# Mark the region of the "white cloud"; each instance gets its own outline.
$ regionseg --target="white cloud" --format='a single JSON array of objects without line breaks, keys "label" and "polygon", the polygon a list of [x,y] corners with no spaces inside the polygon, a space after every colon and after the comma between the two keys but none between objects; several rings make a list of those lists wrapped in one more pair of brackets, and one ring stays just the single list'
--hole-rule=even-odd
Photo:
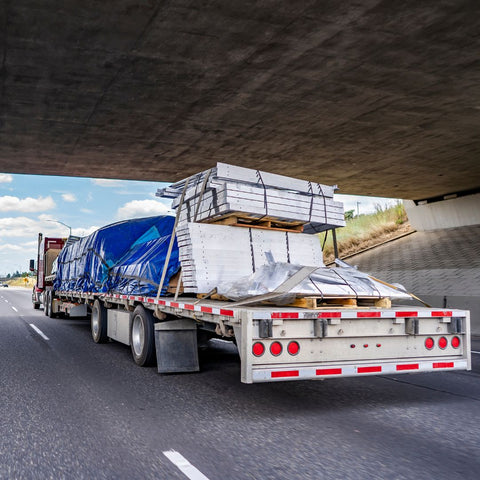
[{"label": "white cloud", "polygon": [[55,207],[55,203],[50,196],[46,197],[42,197],[34,198],[28,197],[21,199],[17,197],[11,196],[0,196],[0,211],[5,212],[9,211],[30,212],[37,212],[51,209]]},{"label": "white cloud", "polygon": [[35,240],[22,243],[21,246],[21,248],[27,248],[29,249],[34,248],[36,251],[36,249],[38,245],[38,239],[35,239]]},{"label": "white cloud", "polygon": [[40,214],[37,218],[43,222],[48,221],[55,221],[51,214]]},{"label": "white cloud", "polygon": [[77,200],[77,199],[74,194],[68,193],[64,193],[66,194],[62,194],[62,199],[66,202],[76,202]]},{"label": "white cloud", "polygon": [[124,181],[120,180],[110,179],[91,179],[92,183],[95,185],[103,187],[119,187],[124,185]]},{"label": "white cloud", "polygon": [[24,247],[20,246],[22,245],[14,244],[9,244],[1,243],[0,246],[0,251],[5,251],[3,250],[10,251],[19,251],[24,250]]},{"label": "white cloud", "polygon": [[0,218],[0,237],[27,237],[37,238],[38,233],[43,231],[43,223],[36,220],[25,217],[6,217],[4,218]]},{"label": "white cloud", "polygon": [[72,229],[72,235],[82,237],[89,235],[100,228],[102,228],[98,226],[90,226],[92,227],[84,228],[80,228],[82,227]]},{"label": "white cloud", "polygon": [[135,200],[127,203],[123,206],[118,209],[117,214],[118,219],[126,219],[159,215],[164,215],[170,213],[171,211],[167,206],[159,201],[153,200]]},{"label": "white cloud", "polygon": [[[27,240],[26,242],[21,244],[26,247],[37,244],[38,233],[42,233],[46,236],[66,238],[70,232],[65,225],[60,224],[55,221],[48,215],[40,215],[37,220],[25,217],[10,217],[0,218],[0,237],[8,238],[12,238],[16,237]],[[72,235],[84,236],[89,234],[100,227],[94,226],[86,228],[72,228]]]},{"label": "white cloud", "polygon": [[14,180],[13,179],[12,175],[8,174],[0,174],[0,183],[10,183]]}]

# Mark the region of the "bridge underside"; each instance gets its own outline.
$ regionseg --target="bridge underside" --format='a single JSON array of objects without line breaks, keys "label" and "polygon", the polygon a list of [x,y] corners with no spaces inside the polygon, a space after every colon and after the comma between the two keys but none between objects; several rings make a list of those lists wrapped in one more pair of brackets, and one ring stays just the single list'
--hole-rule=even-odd
[{"label": "bridge underside", "polygon": [[421,199],[480,187],[480,3],[476,1],[402,1],[362,0],[358,2],[328,1],[300,1],[292,2],[217,0],[206,2],[181,1],[119,0],[115,2],[20,0],[2,2],[0,17],[0,171],[7,172],[174,181],[221,161],[329,183],[339,183],[342,193]]}]

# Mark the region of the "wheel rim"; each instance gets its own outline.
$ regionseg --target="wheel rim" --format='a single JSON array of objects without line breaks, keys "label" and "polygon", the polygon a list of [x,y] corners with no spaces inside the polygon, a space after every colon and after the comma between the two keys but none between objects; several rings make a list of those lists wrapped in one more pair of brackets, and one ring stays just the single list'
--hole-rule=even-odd
[{"label": "wheel rim", "polygon": [[141,317],[137,315],[133,320],[132,329],[132,345],[136,356],[140,356],[142,353],[145,341],[145,332],[143,324]]},{"label": "wheel rim", "polygon": [[99,317],[98,308],[93,308],[92,313],[91,321],[92,327],[92,333],[95,339],[96,337],[97,339],[100,326],[99,325]]}]

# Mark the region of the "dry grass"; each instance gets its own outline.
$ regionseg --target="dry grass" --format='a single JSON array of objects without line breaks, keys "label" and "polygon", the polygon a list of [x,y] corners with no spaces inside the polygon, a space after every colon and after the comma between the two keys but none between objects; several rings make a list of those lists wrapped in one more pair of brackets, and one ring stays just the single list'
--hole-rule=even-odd
[{"label": "dry grass", "polygon": [[[375,213],[367,215],[361,215],[347,221],[346,227],[336,230],[337,242],[340,258],[356,253],[362,250],[410,231],[411,229],[402,202],[392,207],[384,209],[378,205]],[[324,249],[324,255],[325,263],[330,263],[334,261],[333,244],[331,232],[327,235],[327,239]],[[320,240],[323,246],[325,234],[319,234]]]},{"label": "dry grass", "polygon": [[34,287],[35,282],[35,278],[33,277],[27,277],[28,282],[25,282],[25,277],[16,277],[18,278],[11,279],[6,281],[5,283],[6,283],[10,286],[16,286],[25,287],[30,289]]}]

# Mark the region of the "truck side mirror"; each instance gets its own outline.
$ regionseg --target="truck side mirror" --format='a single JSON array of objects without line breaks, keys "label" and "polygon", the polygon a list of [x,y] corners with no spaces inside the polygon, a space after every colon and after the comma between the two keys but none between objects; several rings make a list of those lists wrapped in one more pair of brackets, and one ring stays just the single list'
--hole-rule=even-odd
[{"label": "truck side mirror", "polygon": [[35,271],[35,260],[32,259],[30,260],[29,269],[32,273],[33,272]]}]

